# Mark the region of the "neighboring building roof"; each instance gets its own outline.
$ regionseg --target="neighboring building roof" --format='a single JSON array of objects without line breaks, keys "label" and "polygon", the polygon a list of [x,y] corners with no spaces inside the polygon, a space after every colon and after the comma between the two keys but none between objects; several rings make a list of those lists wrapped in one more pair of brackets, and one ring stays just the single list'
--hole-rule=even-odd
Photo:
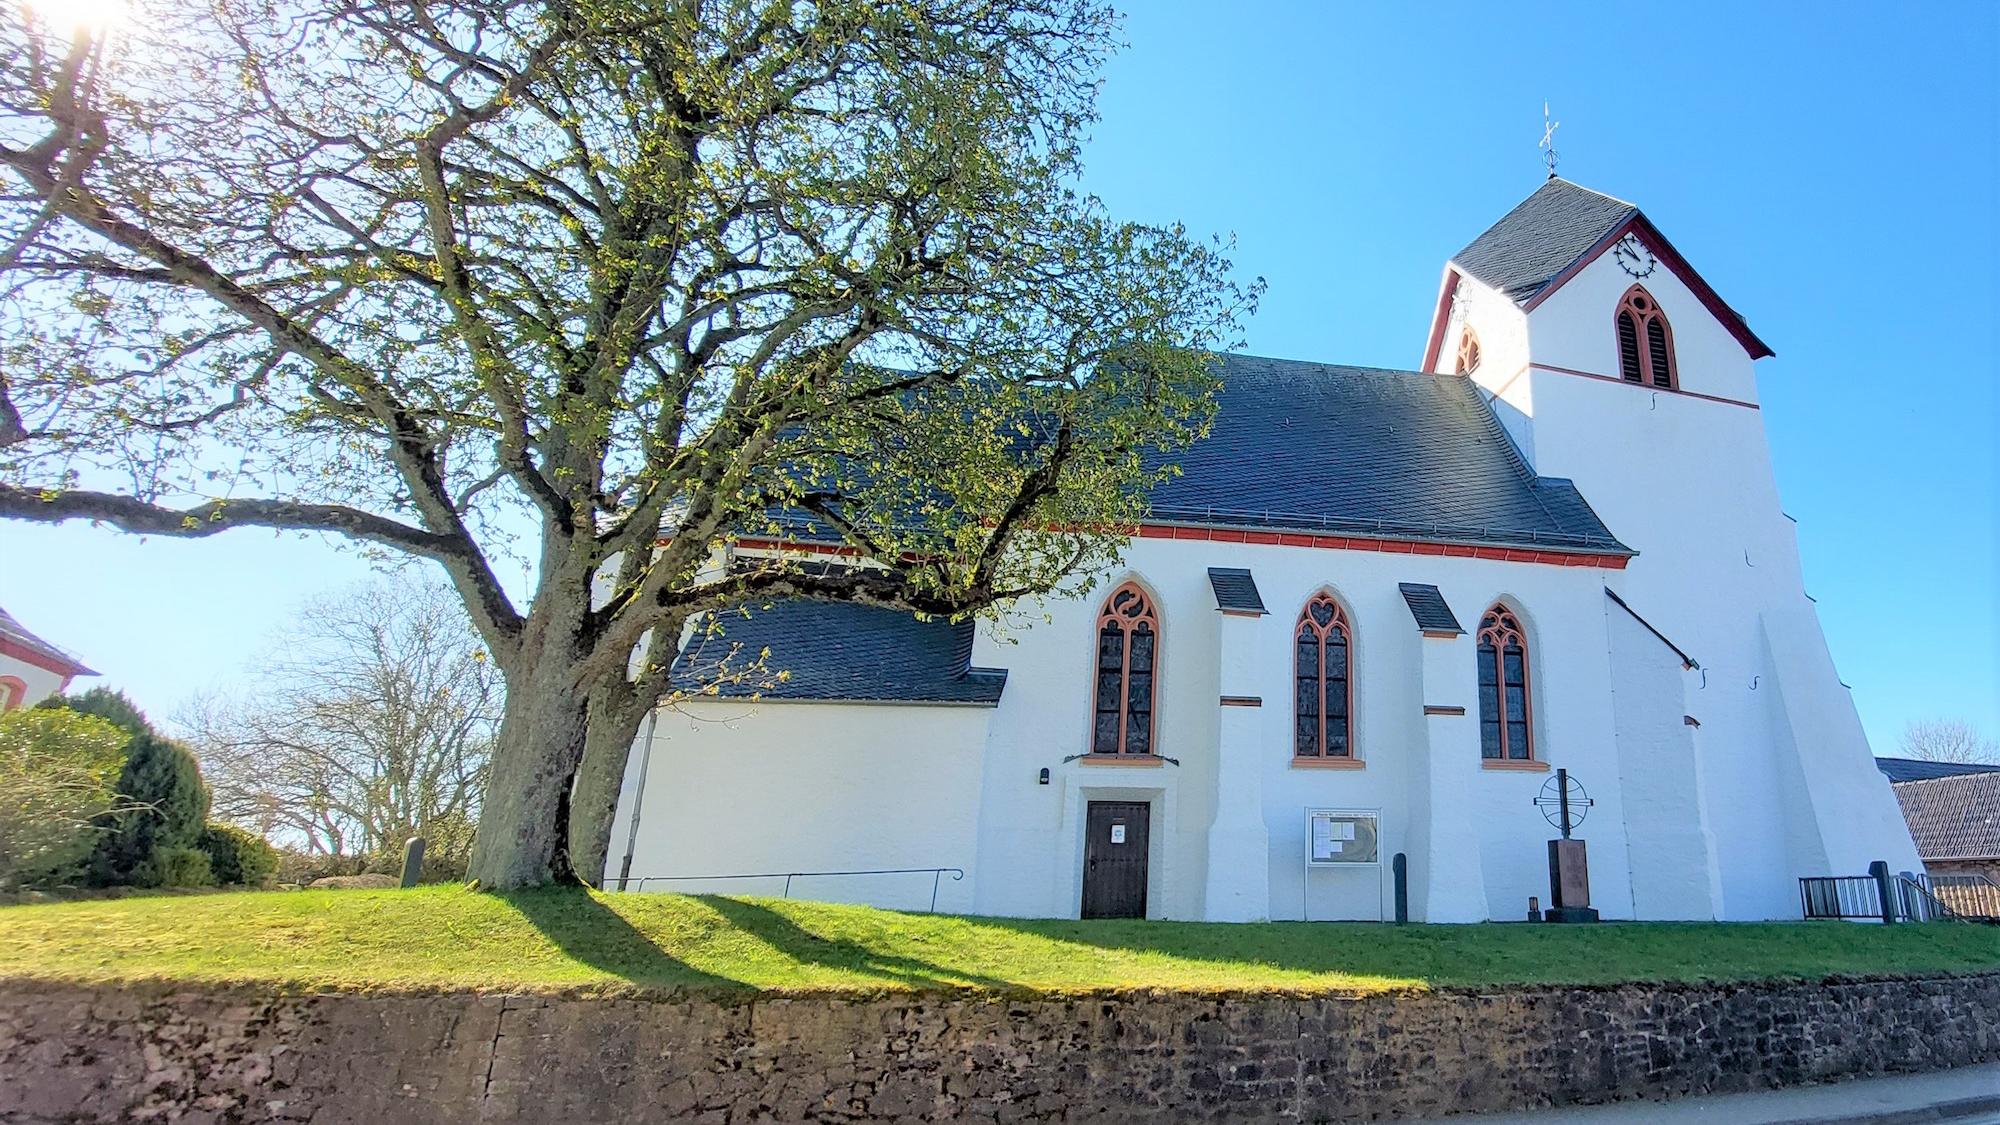
[{"label": "neighboring building roof", "polygon": [[1420,630],[1427,633],[1444,633],[1463,634],[1464,630],[1435,585],[1411,583],[1399,583],[1399,589]]},{"label": "neighboring building roof", "polygon": [[2000,772],[2000,765],[1990,764],[1944,762],[1905,758],[1877,756],[1875,760],[1878,769],[1888,777],[1891,782],[1901,782],[1978,773]]},{"label": "neighboring building roof", "polygon": [[[670,675],[675,690],[734,698],[754,696],[775,700],[997,705],[1006,681],[1006,671],[970,667],[974,625],[972,621],[920,620],[908,612],[863,605],[794,599],[751,609],[747,617],[727,613],[714,618],[717,632],[706,632],[707,620],[697,623],[697,632],[675,662]],[[767,649],[762,665],[749,672]]]},{"label": "neighboring building roof", "polygon": [[1553,282],[1558,275],[1641,212],[1633,205],[1556,177],[1549,179],[1450,260],[1463,272],[1520,304],[1530,301]]},{"label": "neighboring building roof", "polygon": [[1986,858],[2000,857],[2000,772],[1989,771],[1898,783],[1893,786],[1920,856],[1926,860]]},{"label": "neighboring building roof", "polygon": [[9,655],[62,676],[97,675],[94,671],[60,649],[31,633],[4,609],[0,609],[0,654]]},{"label": "neighboring building roof", "polygon": [[1441,344],[1452,271],[1468,276],[1498,291],[1523,308],[1531,310],[1571,276],[1627,234],[1635,234],[1670,268],[1754,359],[1774,354],[1739,313],[1732,309],[1636,206],[1553,176],[1450,260],[1446,285],[1426,350],[1425,367],[1434,365]]},{"label": "neighboring building roof", "polygon": [[1615,538],[1568,480],[1533,475],[1470,379],[1224,353],[1218,359],[1222,389],[1209,435],[1178,456],[1181,473],[1153,489],[1149,523],[1341,533],[1429,541],[1554,549],[1622,556],[1634,553]]},{"label": "neighboring building roof", "polygon": [[1262,614],[1267,612],[1252,574],[1248,569],[1210,567],[1207,572],[1219,610],[1224,612]]}]

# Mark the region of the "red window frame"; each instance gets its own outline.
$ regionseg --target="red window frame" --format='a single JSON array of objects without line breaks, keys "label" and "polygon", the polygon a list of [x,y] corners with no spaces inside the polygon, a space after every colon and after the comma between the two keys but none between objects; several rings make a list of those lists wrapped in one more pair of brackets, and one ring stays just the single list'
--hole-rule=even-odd
[{"label": "red window frame", "polygon": [[[1358,759],[1354,734],[1354,633],[1340,604],[1327,592],[1314,595],[1301,611],[1293,637],[1294,673],[1294,757],[1316,759]],[[1339,679],[1342,708],[1338,721],[1342,727],[1343,745],[1337,752],[1330,748],[1328,732],[1330,706],[1328,654],[1329,648],[1343,649]],[[1312,671],[1304,670],[1302,655],[1309,650],[1314,655]],[[1325,620],[1319,620],[1314,610],[1321,610]]]},{"label": "red window frame", "polygon": [[1625,381],[1661,389],[1678,390],[1678,382],[1671,327],[1655,298],[1641,285],[1634,284],[1621,298],[1614,316],[1614,336],[1618,346],[1620,375]]},{"label": "red window frame", "polygon": [[[1091,754],[1154,756],[1161,644],[1158,614],[1148,593],[1135,582],[1126,582],[1106,597],[1096,621]],[[1141,708],[1134,710],[1135,683]],[[1135,647],[1141,659],[1135,662]],[[1115,708],[1106,705],[1115,699]],[[1134,741],[1135,729],[1141,737]]]},{"label": "red window frame", "polygon": [[[1477,635],[1479,670],[1478,684],[1480,708],[1481,756],[1485,761],[1536,762],[1533,729],[1531,653],[1526,634],[1514,612],[1503,604],[1495,604],[1483,615]],[[1519,677],[1509,677],[1506,659],[1510,648],[1518,653]],[[1508,705],[1510,693],[1519,691],[1520,720],[1510,718]],[[1488,742],[1487,733],[1489,727],[1494,729],[1494,741]]]}]

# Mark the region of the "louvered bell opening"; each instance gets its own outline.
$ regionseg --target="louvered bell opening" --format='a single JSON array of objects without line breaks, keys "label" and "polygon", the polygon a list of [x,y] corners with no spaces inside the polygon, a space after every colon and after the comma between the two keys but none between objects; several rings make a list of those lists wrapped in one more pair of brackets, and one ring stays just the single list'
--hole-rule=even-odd
[{"label": "louvered bell opening", "polygon": [[[1647,342],[1653,385],[1667,389],[1672,386],[1670,356],[1664,324],[1656,318],[1648,321],[1646,328]],[[1628,374],[1627,379],[1636,377]]]},{"label": "louvered bell opening", "polygon": [[1642,381],[1642,376],[1637,327],[1634,316],[1628,311],[1619,311],[1617,318],[1621,374],[1625,380],[1637,383]]}]

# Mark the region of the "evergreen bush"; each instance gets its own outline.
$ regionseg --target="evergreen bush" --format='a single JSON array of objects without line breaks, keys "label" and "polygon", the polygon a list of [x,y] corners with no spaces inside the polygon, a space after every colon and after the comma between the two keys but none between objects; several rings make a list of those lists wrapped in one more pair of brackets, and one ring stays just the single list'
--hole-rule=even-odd
[{"label": "evergreen bush", "polygon": [[121,691],[103,687],[95,687],[76,696],[52,696],[38,705],[44,708],[62,708],[103,719],[121,728],[133,737],[158,734],[140,709]]},{"label": "evergreen bush", "polygon": [[224,885],[263,886],[277,870],[278,852],[259,835],[234,825],[218,822],[209,822],[198,836],[198,847],[207,855],[215,881]]},{"label": "evergreen bush", "polygon": [[176,848],[194,848],[207,820],[210,798],[194,755],[181,744],[147,732],[131,739],[126,748],[126,761],[116,786],[120,804],[97,821],[103,830],[91,858],[88,879],[95,886],[199,885],[150,883],[154,874],[169,868],[163,863],[156,863],[157,853]]},{"label": "evergreen bush", "polygon": [[169,846],[157,850],[144,865],[134,881],[145,886],[165,888],[189,888],[211,886],[216,882],[208,854],[199,848],[190,846]]}]

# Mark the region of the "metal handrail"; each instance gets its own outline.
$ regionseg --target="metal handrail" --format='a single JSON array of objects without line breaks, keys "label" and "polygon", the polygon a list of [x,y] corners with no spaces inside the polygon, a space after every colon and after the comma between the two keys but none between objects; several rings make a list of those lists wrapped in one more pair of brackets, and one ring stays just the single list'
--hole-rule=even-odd
[{"label": "metal handrail", "polygon": [[943,876],[948,875],[955,881],[962,881],[965,875],[963,869],[952,867],[932,868],[876,869],[828,871],[765,872],[755,873],[687,876],[647,876],[620,880],[620,890],[628,883],[637,883],[635,890],[643,892],[648,881],[712,881],[745,879],[780,878],[785,879],[782,897],[789,899],[793,879],[799,877],[825,877],[910,874],[931,874],[934,878],[929,912],[935,914],[939,887]]},{"label": "metal handrail", "polygon": [[1987,920],[2000,919],[2000,886],[1981,873],[1964,873],[1960,874],[1920,875],[1915,878],[1924,886],[1954,914],[1960,917]]},{"label": "metal handrail", "polygon": [[1962,914],[1940,899],[1922,877],[1903,875],[1897,877],[1902,900],[1900,907],[1902,916],[1910,920],[1923,921],[1944,919],[1953,920],[1964,920]]}]

